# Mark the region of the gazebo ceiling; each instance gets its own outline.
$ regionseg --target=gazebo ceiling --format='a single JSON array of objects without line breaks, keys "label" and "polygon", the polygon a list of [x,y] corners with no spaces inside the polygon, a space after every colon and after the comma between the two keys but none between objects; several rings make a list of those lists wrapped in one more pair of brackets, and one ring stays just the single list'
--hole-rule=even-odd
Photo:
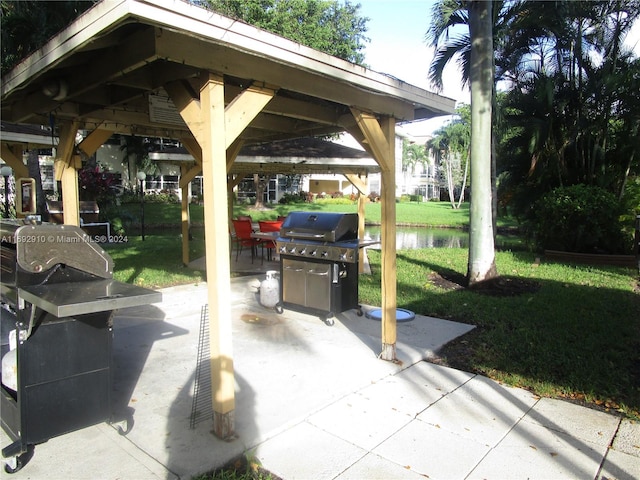
[{"label": "gazebo ceiling", "polygon": [[3,78],[1,90],[1,112],[3,120],[18,123],[49,125],[51,121],[75,120],[86,130],[103,129],[122,133],[180,139],[192,136],[163,87],[178,81],[197,96],[202,76],[212,72],[225,76],[225,102],[231,102],[240,92],[251,86],[276,90],[276,95],[240,135],[246,145],[281,139],[334,134],[354,127],[351,106],[380,116],[392,116],[398,121],[408,121],[453,113],[454,101],[295,43],[245,24],[180,1],[154,0],[112,0],[98,3]]}]

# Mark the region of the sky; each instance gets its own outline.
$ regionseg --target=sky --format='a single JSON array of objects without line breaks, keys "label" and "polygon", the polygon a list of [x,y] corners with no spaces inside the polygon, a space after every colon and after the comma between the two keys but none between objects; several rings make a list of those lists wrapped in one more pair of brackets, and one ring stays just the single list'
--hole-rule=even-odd
[{"label": "sky", "polygon": [[[430,91],[435,91],[430,85],[428,79],[428,69],[433,56],[433,50],[425,43],[425,36],[430,25],[430,15],[435,0],[351,0],[360,4],[360,16],[369,18],[366,36],[370,38],[370,42],[366,43],[365,54],[365,62],[369,68],[375,71],[388,74],[406,82]],[[463,90],[461,86],[461,77],[456,65],[449,65],[445,70],[443,78],[444,89],[439,94],[454,99],[458,103],[470,103],[470,95],[468,89]],[[417,122],[406,128],[412,135],[426,135],[439,127],[451,117],[439,117],[432,120]],[[640,21],[636,23],[625,43],[634,47],[636,55],[640,57]]]},{"label": "sky", "polygon": [[[428,70],[434,53],[425,41],[425,36],[430,25],[430,15],[434,0],[353,0],[361,5],[360,16],[369,18],[367,36],[370,40],[365,47],[365,62],[371,70],[391,75],[408,83],[430,91],[434,91],[428,80]],[[461,76],[454,65],[447,67],[444,73],[444,89],[439,94],[454,99],[458,103],[470,103],[470,93],[461,88]],[[424,135],[440,127],[449,117],[440,117],[432,120],[417,122],[406,126],[406,130],[415,135]]]}]

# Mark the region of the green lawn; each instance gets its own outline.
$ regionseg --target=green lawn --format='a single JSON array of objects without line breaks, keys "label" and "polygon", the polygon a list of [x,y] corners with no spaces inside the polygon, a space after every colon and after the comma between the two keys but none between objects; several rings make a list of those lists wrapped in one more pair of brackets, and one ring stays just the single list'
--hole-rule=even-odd
[{"label": "green lawn", "polygon": [[[411,225],[461,227],[468,226],[469,222],[469,204],[464,202],[459,210],[453,210],[448,202],[407,202],[396,204],[397,224]],[[273,219],[280,215],[286,216],[289,212],[302,210],[309,211],[324,211],[357,213],[357,203],[336,204],[317,202],[282,205],[276,205],[266,210],[260,211],[253,210],[248,206],[234,206],[234,215],[251,215],[255,221]],[[179,225],[181,216],[181,206],[177,204],[165,204],[145,203],[145,223],[151,225]],[[136,223],[140,222],[141,214],[141,207],[138,203],[122,205],[117,209],[122,218]],[[381,223],[381,203],[367,203],[365,212],[366,222]],[[191,220],[195,225],[203,222],[203,205],[191,204],[190,209]],[[514,221],[509,218],[499,218],[498,226],[514,226]]]},{"label": "green lawn", "polygon": [[[422,314],[477,325],[475,330],[445,347],[440,361],[467,371],[478,372],[500,381],[529,389],[539,395],[566,398],[604,408],[636,419],[640,418],[640,290],[637,270],[628,268],[577,266],[537,261],[536,254],[523,251],[500,251],[495,258],[500,275],[538,282],[538,292],[509,297],[488,296],[465,289],[451,290],[435,286],[429,279],[431,274],[464,277],[467,267],[468,249],[441,249],[398,250],[397,259],[397,306]],[[181,265],[181,236],[175,228],[167,234],[152,228],[152,223],[177,224],[180,206],[149,204],[145,216],[146,224],[152,231],[144,242],[131,230],[126,243],[106,245],[115,262],[114,277],[122,281],[158,288],[178,284],[200,283],[204,273],[189,270]],[[432,225],[463,226],[468,222],[468,207],[454,212],[447,203],[399,203],[397,210],[399,223]],[[360,277],[359,288],[360,302],[380,306],[380,252],[368,251],[373,275]],[[237,207],[235,214],[250,213],[256,220],[284,215],[293,210],[356,211],[356,205],[301,204],[297,205],[279,205],[273,210],[258,212]],[[190,242],[191,258],[198,258],[204,254],[203,229],[193,229],[194,239]],[[367,204],[367,219],[372,222],[379,221],[380,204]],[[192,218],[196,223],[202,212],[202,206],[192,206]],[[501,225],[510,225],[510,219],[506,219]]]}]

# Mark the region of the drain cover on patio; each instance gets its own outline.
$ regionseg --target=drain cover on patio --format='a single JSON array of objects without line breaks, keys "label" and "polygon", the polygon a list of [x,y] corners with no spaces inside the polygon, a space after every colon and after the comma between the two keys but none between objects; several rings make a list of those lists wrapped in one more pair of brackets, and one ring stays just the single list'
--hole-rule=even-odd
[{"label": "drain cover on patio", "polygon": [[[396,322],[407,322],[413,320],[415,317],[415,313],[411,311],[404,309],[396,309]],[[366,313],[366,317],[374,320],[381,321],[382,317],[382,309],[374,309]]]}]

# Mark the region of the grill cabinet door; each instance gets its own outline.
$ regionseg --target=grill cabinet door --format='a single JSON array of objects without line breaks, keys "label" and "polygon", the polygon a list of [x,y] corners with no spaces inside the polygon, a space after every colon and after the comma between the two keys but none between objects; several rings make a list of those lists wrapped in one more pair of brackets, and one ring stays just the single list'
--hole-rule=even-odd
[{"label": "grill cabinet door", "polygon": [[305,262],[293,260],[286,258],[282,259],[283,265],[282,294],[284,302],[304,306],[306,305],[306,283],[305,278],[306,274],[305,269]]},{"label": "grill cabinet door", "polygon": [[327,312],[331,310],[331,264],[327,263],[309,263],[306,263],[307,277],[306,275],[307,307],[323,310]]}]

